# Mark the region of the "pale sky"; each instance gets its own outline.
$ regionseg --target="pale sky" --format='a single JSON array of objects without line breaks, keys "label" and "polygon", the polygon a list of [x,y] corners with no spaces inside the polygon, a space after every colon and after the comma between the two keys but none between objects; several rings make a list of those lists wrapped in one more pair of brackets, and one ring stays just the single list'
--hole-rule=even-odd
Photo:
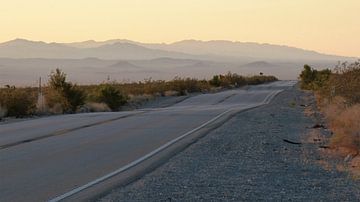
[{"label": "pale sky", "polygon": [[294,46],[326,53],[348,56],[360,57],[360,0],[0,0],[0,42],[21,38],[51,42],[68,42],[90,40],[105,40],[117,38],[146,42],[172,42],[185,39],[214,40],[219,39],[246,42],[255,42]]}]

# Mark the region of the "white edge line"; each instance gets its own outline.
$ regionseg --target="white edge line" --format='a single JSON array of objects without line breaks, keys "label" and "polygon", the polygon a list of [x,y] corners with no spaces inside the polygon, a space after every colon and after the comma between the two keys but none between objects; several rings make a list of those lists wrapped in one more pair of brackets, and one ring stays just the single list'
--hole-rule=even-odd
[{"label": "white edge line", "polygon": [[[92,186],[108,179],[135,166],[144,161],[172,145],[187,136],[201,129],[211,123],[215,121],[231,111],[235,109],[233,108],[225,111],[194,129],[189,131],[186,133],[168,142],[156,149],[151,152],[124,166],[110,173],[99,178],[79,187],[72,190],[66,193],[49,200],[49,202],[56,202],[60,201]],[[268,104],[273,97],[280,92],[281,92],[281,90],[279,91],[274,91],[268,95],[267,95],[263,101],[259,106],[264,104]],[[250,106],[250,108],[255,107],[257,106],[255,104],[254,106]]]},{"label": "white edge line", "polygon": [[170,141],[142,157],[118,169],[106,175],[88,183],[75,189],[71,190],[71,191],[59,196],[48,201],[51,202],[56,202],[64,199],[75,194],[92,186],[96,184],[112,177],[130,168],[135,166],[143,161],[144,161],[177,142],[187,136],[197,131],[220,118],[220,117],[233,110],[231,109],[228,110],[224,112],[223,112],[212,119],[206,122],[194,129]]}]

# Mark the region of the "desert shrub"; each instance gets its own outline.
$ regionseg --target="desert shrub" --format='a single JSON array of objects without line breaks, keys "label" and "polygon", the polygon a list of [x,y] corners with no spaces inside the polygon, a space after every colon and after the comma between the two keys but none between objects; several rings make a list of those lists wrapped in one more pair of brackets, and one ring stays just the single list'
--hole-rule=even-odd
[{"label": "desert shrub", "polygon": [[218,75],[214,75],[213,77],[209,82],[212,86],[219,87],[221,86],[220,76]]},{"label": "desert shrub", "polygon": [[302,89],[311,90],[318,90],[327,85],[327,83],[329,79],[331,74],[331,70],[327,69],[321,70],[319,71],[310,67],[309,65],[304,65],[304,68],[299,77],[300,77],[301,81],[301,87]]},{"label": "desert shrub", "polygon": [[3,89],[1,89],[0,94],[0,105],[7,110],[6,111],[6,115],[9,116],[22,117],[30,115],[34,113],[36,109],[36,95],[32,93],[32,91],[26,88],[18,88],[7,86],[7,88]]},{"label": "desert shrub", "polygon": [[[170,81],[160,80],[153,80],[150,78],[143,81],[128,83],[112,83],[113,87],[121,91],[125,95],[142,95],[146,94],[151,95],[165,95],[165,92],[170,91],[174,91],[178,92],[178,95],[184,95],[188,93],[197,92],[206,92],[210,91],[214,87],[221,87],[226,88],[239,87],[248,84],[259,84],[278,80],[273,76],[266,76],[262,75],[260,76],[246,77],[230,72],[224,75],[215,75],[212,79],[208,80],[203,79],[201,80],[193,78],[186,78],[176,77]],[[95,84],[90,86],[81,86],[88,94],[92,94],[92,91],[96,91],[97,87]]]},{"label": "desert shrub", "polygon": [[333,102],[327,105],[322,109],[329,123],[330,129],[334,132],[334,136],[331,139],[331,145],[334,147],[345,147],[358,150],[360,149],[360,104],[356,104],[352,106],[348,107],[345,102],[345,100],[339,97],[336,97]]},{"label": "desert shrub", "polygon": [[66,81],[66,74],[59,69],[56,69],[54,73],[53,71],[50,76],[47,91],[45,95],[47,104],[52,108],[57,105],[61,106],[63,112],[75,112],[80,105],[84,104],[85,98],[84,92],[76,85]]},{"label": "desert shrub", "polygon": [[167,83],[168,90],[175,91],[179,92],[179,95],[185,95],[188,93],[196,92],[200,92],[204,90],[206,90],[202,88],[206,88],[206,84],[196,79],[192,78],[185,78],[175,77],[175,78]]},{"label": "desert shrub", "polygon": [[279,80],[276,77],[272,76],[258,75],[260,76],[252,76],[246,77],[239,75],[235,73],[228,72],[227,74],[223,75],[216,75],[208,82],[212,85],[216,87],[222,87],[227,88],[234,87],[238,87],[246,85],[255,85]]},{"label": "desert shrub", "polygon": [[300,77],[301,83],[301,88],[304,89],[310,90],[311,89],[310,84],[311,86],[312,80],[313,82],[315,78],[314,71],[309,65],[304,65],[304,68],[299,77]]},{"label": "desert shrub", "polygon": [[100,84],[96,89],[94,94],[92,95],[90,99],[100,103],[104,103],[113,111],[118,111],[120,107],[126,103],[126,96],[121,93],[115,86],[115,84],[103,83],[105,84]]},{"label": "desert shrub", "polygon": [[315,70],[310,67],[305,65],[304,69],[300,75],[301,81],[301,87],[316,91],[318,105],[328,121],[331,129],[334,133],[331,139],[331,143],[333,147],[344,147],[359,151],[360,149],[360,90],[360,62],[358,61],[353,63],[342,63],[336,66],[333,73],[328,69],[320,71]]},{"label": "desert shrub", "polygon": [[346,63],[339,64],[335,69],[335,73],[330,76],[329,81],[326,88],[323,89],[323,92],[327,95],[332,97],[336,96],[340,96],[345,98],[349,105],[360,103],[360,61],[358,61],[350,64]]}]

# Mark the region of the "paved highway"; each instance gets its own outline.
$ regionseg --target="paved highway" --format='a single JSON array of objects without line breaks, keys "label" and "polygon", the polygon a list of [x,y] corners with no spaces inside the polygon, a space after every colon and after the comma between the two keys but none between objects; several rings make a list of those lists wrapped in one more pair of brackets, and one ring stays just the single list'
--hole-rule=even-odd
[{"label": "paved highway", "polygon": [[127,112],[107,113],[97,113],[66,115],[48,117],[0,125],[0,201],[47,201],[53,199],[60,199],[63,195],[121,168],[143,157],[169,142],[189,132],[203,125],[216,117],[226,116],[229,111],[245,109],[265,104],[277,93],[286,88],[295,84],[295,81],[279,81],[273,83],[250,87],[246,90],[242,89],[229,90],[213,94],[203,94],[189,98],[170,107],[147,109]]}]

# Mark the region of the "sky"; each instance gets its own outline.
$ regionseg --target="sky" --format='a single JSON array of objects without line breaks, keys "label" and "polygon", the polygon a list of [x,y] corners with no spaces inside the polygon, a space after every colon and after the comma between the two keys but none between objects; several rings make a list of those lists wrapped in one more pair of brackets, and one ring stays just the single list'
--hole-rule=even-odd
[{"label": "sky", "polygon": [[0,0],[0,42],[21,38],[32,40],[51,42],[69,42],[89,40],[128,39],[143,42],[155,43],[162,42],[169,43],[186,39],[209,40],[229,40],[233,41],[266,43],[292,46],[330,54],[360,57],[360,0],[205,0],[30,0]]}]

